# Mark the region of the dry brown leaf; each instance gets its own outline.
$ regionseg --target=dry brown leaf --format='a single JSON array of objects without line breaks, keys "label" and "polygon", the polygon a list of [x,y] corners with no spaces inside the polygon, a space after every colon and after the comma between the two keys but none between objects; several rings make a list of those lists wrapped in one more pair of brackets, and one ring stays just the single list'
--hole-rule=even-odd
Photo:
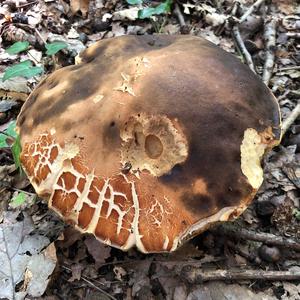
[{"label": "dry brown leaf", "polygon": [[217,282],[209,282],[197,287],[188,295],[187,300],[225,300],[229,299],[234,300],[239,300],[241,299],[246,300],[250,300],[254,299],[259,300],[270,300],[274,298],[266,294],[261,292],[257,293],[253,293],[249,287],[236,284],[224,284],[226,283],[215,281]]},{"label": "dry brown leaf", "polygon": [[89,9],[89,4],[90,0],[71,0],[70,3],[71,12],[74,14],[75,14],[79,11],[81,12],[83,17],[86,17]]},{"label": "dry brown leaf", "polygon": [[84,240],[84,242],[87,247],[88,251],[92,256],[95,260],[97,264],[101,264],[106,262],[104,261],[110,256],[110,252],[111,248],[109,246],[105,246],[104,244],[99,242],[95,237],[90,235]]},{"label": "dry brown leaf", "polygon": [[74,282],[76,280],[80,280],[83,268],[84,267],[80,264],[75,264],[71,265],[72,274],[71,278],[68,279],[69,282]]},{"label": "dry brown leaf", "polygon": [[47,256],[47,250],[41,251],[49,245],[49,240],[44,236],[35,233],[33,224],[29,216],[23,213],[23,220],[18,220],[18,213],[10,212],[6,212],[4,216],[4,220],[0,225],[0,264],[1,268],[0,277],[0,298],[15,299],[23,299],[28,295],[35,297],[41,296],[44,292],[48,284],[49,278],[55,268],[56,262],[56,257]]}]

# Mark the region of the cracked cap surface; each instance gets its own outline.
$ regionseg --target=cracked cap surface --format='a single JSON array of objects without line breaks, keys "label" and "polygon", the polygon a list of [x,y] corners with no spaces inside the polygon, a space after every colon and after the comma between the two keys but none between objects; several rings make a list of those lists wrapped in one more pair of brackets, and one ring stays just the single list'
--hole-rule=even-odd
[{"label": "cracked cap surface", "polygon": [[213,223],[234,218],[242,213],[254,196],[262,181],[261,159],[265,152],[280,141],[280,116],[277,101],[266,86],[244,65],[236,58],[204,39],[190,36],[159,36],[126,36],[100,41],[82,53],[79,64],[60,69],[41,82],[30,96],[23,107],[17,121],[22,147],[21,162],[38,194],[49,200],[49,207],[81,231],[94,234],[102,242],[126,250],[135,245],[143,252],[173,251],[186,240],[206,229]]}]

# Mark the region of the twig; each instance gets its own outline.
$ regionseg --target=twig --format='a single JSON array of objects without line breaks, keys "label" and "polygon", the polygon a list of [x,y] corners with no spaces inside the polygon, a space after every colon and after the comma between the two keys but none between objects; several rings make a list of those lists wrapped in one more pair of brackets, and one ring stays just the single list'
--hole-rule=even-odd
[{"label": "twig", "polygon": [[227,17],[226,21],[222,24],[221,24],[217,27],[214,34],[218,36],[222,34],[227,24],[228,25],[231,27],[235,24],[239,23],[239,19],[236,16],[237,11],[240,5],[240,2],[236,1],[234,1],[230,9],[230,12],[228,16]]},{"label": "twig", "polygon": [[259,6],[266,0],[257,0],[254,4],[250,6],[248,10],[242,15],[239,21],[239,23],[241,23],[245,21],[250,14],[253,14],[251,13],[259,8]]},{"label": "twig", "polygon": [[289,128],[299,116],[300,114],[300,103],[298,103],[289,116],[283,121],[282,126],[282,135],[284,135]]},{"label": "twig", "polygon": [[262,78],[263,82],[267,85],[269,84],[270,78],[271,80],[273,70],[275,57],[276,37],[276,30],[277,20],[273,18],[268,22],[266,22],[264,35],[265,45],[266,56],[265,61]]},{"label": "twig", "polygon": [[241,36],[240,33],[239,29],[237,25],[235,25],[232,30],[233,34],[234,39],[235,38],[236,43],[244,58],[247,64],[251,70],[255,73],[256,73],[254,64],[252,60],[252,58],[250,54],[246,48]]},{"label": "twig", "polygon": [[230,14],[229,17],[235,17],[237,13],[237,11],[240,6],[240,2],[236,1],[233,3],[233,6]]},{"label": "twig", "polygon": [[42,36],[39,31],[35,28],[34,29],[36,33],[44,44],[45,45],[46,45],[46,41]]},{"label": "twig", "polygon": [[34,60],[36,64],[39,64],[40,62],[36,60],[36,58],[31,54],[29,53],[31,52],[27,52],[28,55]]},{"label": "twig", "polygon": [[184,18],[182,14],[179,6],[178,3],[175,3],[174,13],[175,13],[177,17],[181,27],[185,26],[186,24]]},{"label": "twig", "polygon": [[275,281],[282,280],[286,281],[289,280],[300,280],[300,271],[295,270],[287,271],[275,271],[253,270],[226,270],[206,271],[196,267],[190,266],[186,266],[181,270],[180,276],[185,279],[190,283],[199,284],[205,281],[220,280],[246,280],[255,279],[255,280],[259,279]]},{"label": "twig", "polygon": [[97,290],[105,295],[109,298],[113,300],[117,300],[116,298],[112,296],[108,293],[94,284],[90,281],[84,277],[81,277],[81,279],[90,285]]},{"label": "twig", "polygon": [[8,187],[14,191],[20,192],[21,194],[21,192],[28,195],[29,196],[37,196],[36,193],[33,193],[22,190],[17,188],[12,187]]},{"label": "twig", "polygon": [[[102,289],[97,286],[89,280],[83,276],[81,276],[81,279],[90,285],[97,290],[105,295],[109,298],[113,300],[117,300],[116,298],[112,296],[108,293]],[[61,267],[67,271],[69,272],[73,272],[72,271],[71,269],[67,267],[62,265]]]},{"label": "twig", "polygon": [[0,134],[2,134],[6,136],[15,140],[16,139],[12,136],[8,134],[4,131],[0,130]]},{"label": "twig", "polygon": [[269,245],[274,245],[278,246],[285,247],[298,251],[300,251],[300,242],[294,240],[290,238],[283,237],[268,233],[259,233],[241,228],[236,228],[234,225],[228,224],[224,225],[222,225],[215,229],[215,232],[221,232],[222,234],[232,236],[238,238],[242,238],[247,240],[251,240],[255,241],[262,242]]},{"label": "twig", "polygon": [[285,34],[289,37],[294,38],[298,38],[299,40],[300,36],[300,33],[298,32],[288,32]]},{"label": "twig", "polygon": [[300,66],[286,66],[288,67],[283,67],[278,69],[277,72],[287,71],[292,70],[300,70]]},{"label": "twig", "polygon": [[[34,29],[36,33],[42,41],[46,47],[47,42],[46,41],[42,36],[39,31],[35,28],[36,29]],[[55,71],[57,68],[56,60],[55,59],[55,55],[52,55],[51,57],[53,62],[54,68]]]},{"label": "twig", "polygon": [[27,3],[20,5],[16,6],[16,8],[19,8],[17,9],[22,8],[23,8],[30,5],[38,3],[38,1],[35,1]]}]

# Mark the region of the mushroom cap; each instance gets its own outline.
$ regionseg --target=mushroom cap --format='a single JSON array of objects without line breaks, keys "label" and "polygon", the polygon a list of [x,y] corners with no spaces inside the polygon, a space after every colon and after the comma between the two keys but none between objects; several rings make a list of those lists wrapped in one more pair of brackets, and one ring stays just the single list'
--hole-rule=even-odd
[{"label": "mushroom cap", "polygon": [[21,161],[25,171],[38,194],[48,200],[49,207],[81,231],[93,234],[104,243],[126,250],[135,245],[142,252],[166,252],[175,250],[180,244],[206,229],[215,222],[230,220],[241,214],[253,198],[263,179],[263,174],[260,162],[265,152],[279,143],[281,132],[280,114],[277,101],[270,91],[252,71],[235,57],[200,37],[158,35],[154,36],[126,36],[104,40],[93,45],[81,54],[79,64],[63,68],[50,75],[37,86],[24,105],[17,121],[22,146]]}]

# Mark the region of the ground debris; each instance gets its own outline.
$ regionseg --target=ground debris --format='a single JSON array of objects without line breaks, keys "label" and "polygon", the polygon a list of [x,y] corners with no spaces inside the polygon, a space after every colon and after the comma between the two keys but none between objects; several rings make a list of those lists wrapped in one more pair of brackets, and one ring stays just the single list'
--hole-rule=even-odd
[{"label": "ground debris", "polygon": [[56,264],[56,255],[50,255],[48,247],[50,243],[47,237],[35,234],[31,219],[27,214],[19,214],[15,212],[8,212],[4,214],[4,218],[0,226],[0,240],[1,238],[0,259],[1,269],[0,276],[1,280],[0,297],[11,299],[23,299],[28,295],[35,297],[41,296],[47,287],[49,277],[52,273]]}]

